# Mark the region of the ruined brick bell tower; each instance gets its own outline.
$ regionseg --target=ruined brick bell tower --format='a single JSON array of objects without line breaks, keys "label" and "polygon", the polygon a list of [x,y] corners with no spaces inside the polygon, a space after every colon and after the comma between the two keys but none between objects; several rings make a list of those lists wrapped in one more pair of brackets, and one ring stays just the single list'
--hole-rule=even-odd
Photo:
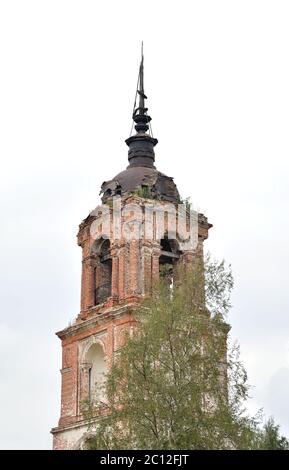
[{"label": "ruined brick bell tower", "polygon": [[[169,282],[173,282],[175,266],[181,263],[186,267],[193,263],[196,256],[203,256],[203,242],[208,236],[208,230],[211,226],[201,213],[195,217],[195,228],[187,230],[191,217],[190,210],[181,208],[179,192],[172,178],[156,170],[154,148],[158,141],[152,135],[150,123],[151,119],[145,106],[145,99],[143,77],[143,56],[142,54],[137,91],[133,117],[136,133],[127,138],[129,166],[110,181],[102,183],[102,205],[98,206],[79,226],[78,243],[82,250],[81,309],[74,323],[56,334],[62,342],[61,397],[61,413],[58,426],[52,429],[54,449],[83,449],[88,435],[87,423],[81,411],[81,402],[91,400],[101,392],[106,373],[123,344],[127,332],[132,335],[134,328],[134,311],[139,302],[146,296],[150,295],[154,285],[158,280],[164,264],[167,268],[166,273]],[[180,235],[176,227],[180,227],[181,222],[195,242],[188,245],[185,240],[189,237]]]}]

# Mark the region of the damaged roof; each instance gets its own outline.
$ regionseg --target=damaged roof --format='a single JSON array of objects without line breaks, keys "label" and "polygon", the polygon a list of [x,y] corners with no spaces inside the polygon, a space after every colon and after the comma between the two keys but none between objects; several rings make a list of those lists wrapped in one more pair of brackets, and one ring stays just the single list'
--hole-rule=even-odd
[{"label": "damaged roof", "polygon": [[179,192],[174,182],[172,177],[169,177],[154,168],[138,166],[129,166],[126,170],[120,173],[111,180],[103,183],[101,187],[102,201],[104,203],[111,197],[118,195],[122,196],[142,192],[144,197],[178,203],[180,200]]},{"label": "damaged roof", "polygon": [[[148,110],[145,105],[146,96],[144,92],[144,82],[143,53],[142,55],[137,86],[136,99],[134,104],[133,119],[135,126],[136,134],[132,135],[125,141],[129,148],[128,153],[129,166],[111,180],[103,183],[101,187],[102,201],[104,203],[114,196],[126,196],[132,194],[137,194],[142,197],[149,199],[155,199],[177,203],[181,202],[178,190],[172,178],[167,176],[156,169],[154,165],[155,157],[154,148],[159,141],[153,137],[151,126],[151,118],[147,112]],[[137,106],[137,100],[139,101]]]}]

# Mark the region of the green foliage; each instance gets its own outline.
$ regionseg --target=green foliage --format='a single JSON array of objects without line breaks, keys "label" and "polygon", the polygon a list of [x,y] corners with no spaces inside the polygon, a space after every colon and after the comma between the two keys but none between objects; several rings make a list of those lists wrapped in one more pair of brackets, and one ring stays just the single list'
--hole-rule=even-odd
[{"label": "green foliage", "polygon": [[113,203],[112,199],[109,199],[104,203],[111,208],[113,207]]},{"label": "green foliage", "polygon": [[142,198],[147,199],[154,199],[154,196],[153,198],[150,188],[148,186],[142,185],[144,186],[139,187],[135,193],[135,195],[136,195]]},{"label": "green foliage", "polygon": [[[259,428],[260,415],[250,419],[244,410],[244,404],[248,396],[247,374],[239,358],[239,348],[235,345],[226,350],[226,340],[229,327],[224,319],[230,305],[229,296],[233,283],[231,271],[226,269],[224,263],[211,262],[207,257],[204,269],[201,263],[196,263],[195,268],[188,272],[180,270],[176,274],[176,280],[173,291],[163,280],[156,289],[153,296],[142,304],[136,314],[138,325],[134,335],[127,338],[126,344],[115,361],[107,377],[105,411],[102,407],[102,417],[94,420],[100,405],[96,403],[89,407],[88,417],[95,436],[90,438],[88,445],[90,449],[252,449],[280,444],[280,438],[273,435],[277,428],[272,425],[263,433]],[[212,315],[208,312],[207,305],[212,309]]]},{"label": "green foliage", "polygon": [[180,198],[180,199],[179,203],[185,205],[187,210],[190,211],[192,207],[192,203],[190,201],[190,197],[186,197],[188,198]]},{"label": "green foliage", "polygon": [[207,254],[205,258],[205,287],[206,305],[212,316],[218,315],[225,319],[231,307],[230,296],[234,285],[234,281],[230,264],[228,268],[225,265],[224,259],[220,262],[211,259],[210,254]]},{"label": "green foliage", "polygon": [[259,438],[258,448],[264,450],[289,450],[289,442],[285,437],[280,435],[280,426],[275,423],[273,418],[271,417],[265,424],[260,434],[260,440]]}]

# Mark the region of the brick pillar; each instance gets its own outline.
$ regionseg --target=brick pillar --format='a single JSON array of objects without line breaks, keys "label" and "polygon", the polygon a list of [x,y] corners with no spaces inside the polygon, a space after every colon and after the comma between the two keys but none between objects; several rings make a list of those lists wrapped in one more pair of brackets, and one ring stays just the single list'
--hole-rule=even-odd
[{"label": "brick pillar", "polygon": [[81,311],[84,311],[94,305],[94,267],[91,263],[90,258],[87,258],[82,261],[82,265],[81,288]]},{"label": "brick pillar", "polygon": [[150,247],[148,246],[143,246],[142,249],[142,274],[141,278],[142,286],[142,293],[146,295],[150,295],[151,293],[152,281],[152,251]]},{"label": "brick pillar", "polygon": [[159,264],[160,250],[160,246],[156,247],[154,247],[152,251],[152,286],[153,286],[159,282]]},{"label": "brick pillar", "polygon": [[129,274],[130,278],[129,283],[129,294],[133,295],[139,293],[139,273],[140,266],[139,259],[139,240],[131,240],[129,246]]},{"label": "brick pillar", "polygon": [[119,275],[119,285],[118,283],[119,298],[122,299],[125,297],[125,279],[126,261],[125,250],[125,246],[122,246],[119,250],[118,259],[118,263],[119,267],[118,271]]},{"label": "brick pillar", "polygon": [[114,354],[114,339],[115,329],[113,324],[110,324],[110,325],[107,331],[107,335],[106,354],[106,362],[107,370],[109,371],[113,364]]},{"label": "brick pillar", "polygon": [[69,417],[73,416],[74,407],[73,406],[73,379],[72,368],[67,368],[61,369],[61,416],[59,422],[60,425],[66,422]]},{"label": "brick pillar", "polygon": [[81,407],[83,402],[88,400],[89,398],[89,372],[93,364],[89,363],[82,363],[80,366],[80,378],[79,376],[80,382],[80,388],[79,407],[81,413]]},{"label": "brick pillar", "polygon": [[112,259],[112,277],[111,294],[114,299],[118,299],[119,293],[119,260],[115,249],[111,251]]},{"label": "brick pillar", "polygon": [[193,264],[193,260],[195,256],[191,251],[186,251],[181,255],[180,262],[185,272],[186,270],[186,273],[188,269],[192,268]]}]

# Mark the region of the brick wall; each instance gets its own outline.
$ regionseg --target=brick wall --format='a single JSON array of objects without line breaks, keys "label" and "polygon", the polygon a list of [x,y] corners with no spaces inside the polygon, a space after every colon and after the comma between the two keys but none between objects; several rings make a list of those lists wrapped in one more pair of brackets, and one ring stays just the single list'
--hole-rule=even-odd
[{"label": "brick wall", "polygon": [[[83,421],[80,404],[82,399],[87,395],[88,368],[85,362],[85,353],[95,341],[102,345],[105,355],[107,367],[111,365],[114,356],[123,344],[127,332],[131,331],[135,325],[133,311],[139,301],[146,295],[150,295],[153,287],[159,279],[159,262],[161,251],[160,240],[156,239],[157,229],[157,219],[154,215],[149,222],[152,226],[153,239],[143,238],[127,240],[122,236],[118,239],[113,239],[113,217],[111,217],[110,236],[110,255],[111,271],[101,260],[101,254],[92,235],[91,225],[97,220],[98,215],[88,217],[80,226],[78,237],[78,243],[82,249],[81,304],[81,311],[73,325],[57,333],[62,342],[63,359],[61,373],[62,378],[61,393],[61,414],[57,428],[53,428],[54,440],[54,449],[72,448],[81,434],[79,430]],[[183,263],[184,267],[191,265],[196,256],[203,258],[203,242],[207,238],[210,225],[202,215],[199,219],[198,245],[196,250],[183,253],[179,253],[179,262]],[[130,196],[122,201],[123,205],[135,203],[140,207],[137,216],[128,210],[121,220],[122,226],[133,221],[140,227],[146,224],[144,217],[146,204],[152,203],[139,197]],[[111,292],[104,302],[95,305],[95,290],[98,286],[111,282]],[[170,232],[170,217],[166,216],[165,221],[165,231]],[[87,429],[83,424],[82,433]]]}]

